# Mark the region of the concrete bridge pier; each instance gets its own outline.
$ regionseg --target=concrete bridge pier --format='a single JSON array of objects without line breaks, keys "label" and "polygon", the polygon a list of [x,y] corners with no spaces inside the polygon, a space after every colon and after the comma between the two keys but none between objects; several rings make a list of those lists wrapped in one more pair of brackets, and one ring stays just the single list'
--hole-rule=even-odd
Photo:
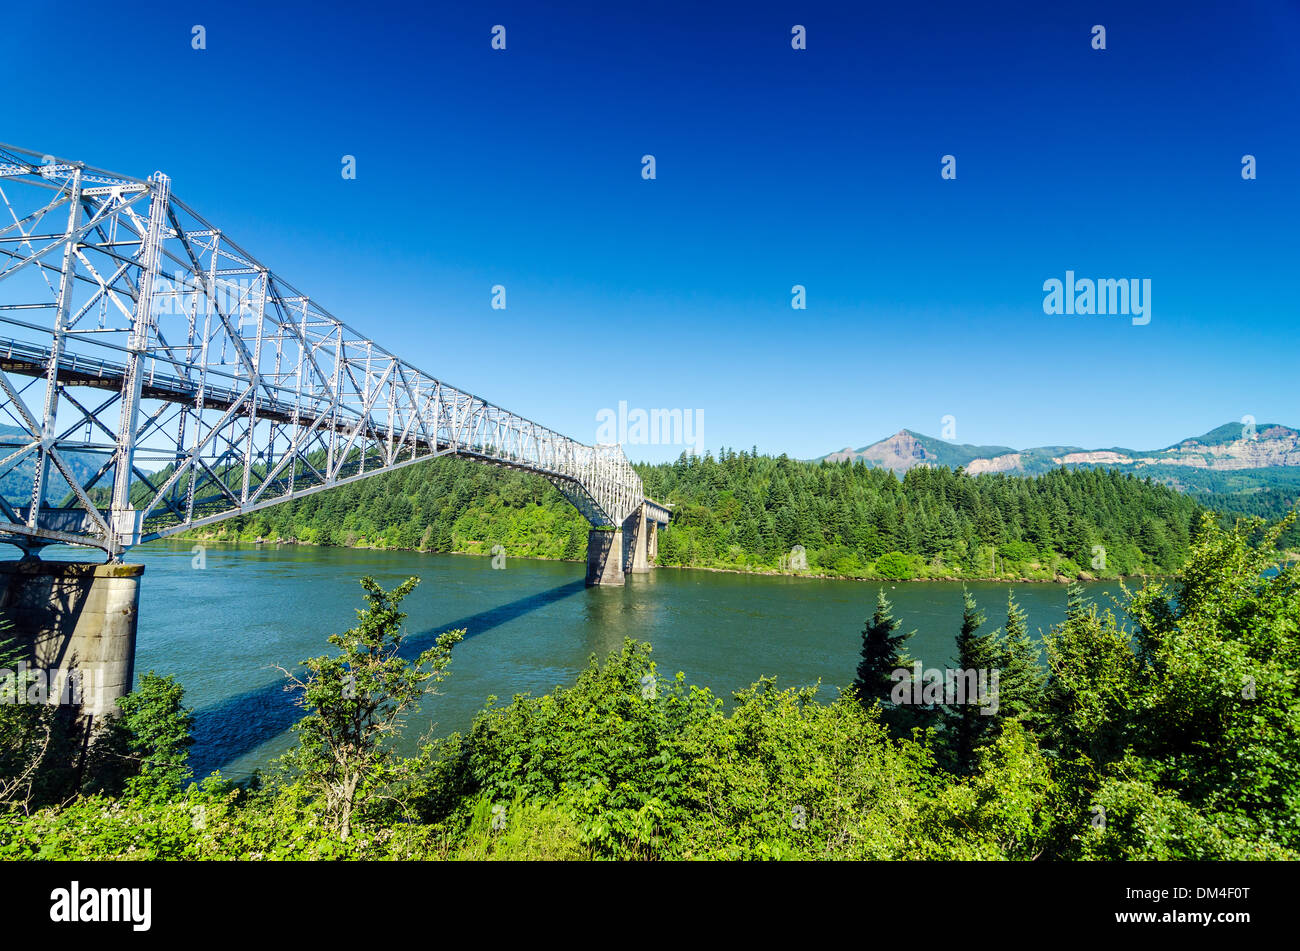
[{"label": "concrete bridge pier", "polygon": [[644,574],[650,571],[647,542],[647,521],[645,507],[643,502],[624,524],[625,553],[624,554],[625,572],[632,574]]},{"label": "concrete bridge pier", "polygon": [[646,503],[642,503],[624,522],[621,528],[614,530],[591,529],[589,533],[586,580],[587,585],[623,585],[628,574],[648,574],[657,556],[657,537],[658,521],[648,515]]},{"label": "concrete bridge pier", "polygon": [[588,543],[586,582],[587,586],[602,585],[622,585],[625,581],[623,554],[624,542],[622,529],[610,531],[606,530],[590,529]]},{"label": "concrete bridge pier", "polygon": [[76,706],[89,728],[118,713],[116,700],[132,690],[142,565],[32,561],[0,562],[0,614],[12,621],[12,629],[4,635],[17,641],[32,668],[43,673],[43,696],[48,703]]}]

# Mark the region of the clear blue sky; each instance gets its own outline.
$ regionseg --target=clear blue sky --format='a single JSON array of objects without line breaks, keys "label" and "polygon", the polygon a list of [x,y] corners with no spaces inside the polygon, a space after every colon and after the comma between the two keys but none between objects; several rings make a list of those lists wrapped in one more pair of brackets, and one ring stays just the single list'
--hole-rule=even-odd
[{"label": "clear blue sky", "polygon": [[[304,292],[423,369],[587,442],[604,406],[700,408],[705,444],[808,456],[870,442],[904,427],[939,436],[942,415],[956,416],[958,442],[1156,448],[1245,415],[1299,426],[1300,6],[1292,0],[1235,4],[1091,2],[969,4],[669,3],[561,6],[550,4],[233,3],[134,3],[129,13],[76,3],[8,4],[1,16],[8,79],[0,107],[0,140],[137,176],[164,169],[178,195]],[[1042,283],[1071,269],[1081,277],[1151,279],[1151,324],[1114,317],[1045,316]],[[632,459],[674,459],[680,447],[628,446]],[[1257,156],[1258,180],[1242,181],[1241,155]],[[807,286],[807,311],[790,309],[790,287]],[[957,156],[957,180],[940,179],[941,155]],[[490,309],[490,287],[507,287],[507,311]],[[507,26],[507,50],[490,49],[492,25]],[[807,26],[808,50],[791,50],[790,29]],[[656,155],[657,180],[641,179],[641,155]],[[191,49],[191,25],[206,26],[207,50]],[[1107,50],[1091,49],[1092,25],[1107,27]],[[341,177],[342,155],[357,156],[357,180]]]}]

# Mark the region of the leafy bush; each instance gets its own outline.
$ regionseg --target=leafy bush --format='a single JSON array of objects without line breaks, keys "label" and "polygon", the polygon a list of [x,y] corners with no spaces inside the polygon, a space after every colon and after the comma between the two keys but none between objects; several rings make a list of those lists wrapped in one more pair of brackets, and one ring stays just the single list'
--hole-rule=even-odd
[{"label": "leafy bush", "polygon": [[112,727],[123,734],[131,765],[126,786],[127,795],[155,801],[165,801],[180,791],[191,777],[188,761],[188,752],[192,742],[193,715],[183,705],[184,688],[171,676],[161,677],[151,670],[142,677],[136,689],[117,701],[123,715]]},{"label": "leafy bush", "polygon": [[900,552],[890,552],[877,559],[874,566],[875,573],[882,578],[896,580],[901,580],[911,578],[915,571],[912,557]]}]

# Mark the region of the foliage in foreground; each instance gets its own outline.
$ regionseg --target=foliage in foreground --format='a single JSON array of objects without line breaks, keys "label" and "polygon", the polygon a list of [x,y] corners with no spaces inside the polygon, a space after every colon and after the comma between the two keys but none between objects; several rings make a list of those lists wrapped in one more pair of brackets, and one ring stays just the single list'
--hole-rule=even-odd
[{"label": "foliage in foreground", "polygon": [[[305,742],[285,775],[240,788],[215,777],[164,796],[129,788],[120,796],[85,795],[63,806],[0,812],[0,858],[399,858],[1152,859],[1300,858],[1300,570],[1270,566],[1276,539],[1250,525],[1224,532],[1206,518],[1180,575],[1129,594],[1118,615],[1073,597],[1067,618],[1045,637],[1046,682],[1021,669],[1022,685],[983,729],[959,729],[962,710],[938,710],[918,727],[881,715],[879,667],[901,648],[887,604],[879,606],[863,637],[871,655],[856,689],[822,703],[815,688],[781,689],[767,679],[738,694],[729,712],[709,690],[658,675],[649,646],[630,642],[600,665],[595,659],[572,686],[502,705],[491,700],[468,732],[428,745],[422,755],[370,775],[344,835],[311,768],[326,748]],[[1022,617],[1011,600],[1006,629],[985,640],[974,604],[965,612],[966,652],[1021,663],[1026,655]],[[383,614],[378,644],[393,632],[392,594],[370,591],[371,611]],[[331,689],[324,708],[345,710]]]},{"label": "foliage in foreground", "polygon": [[284,670],[288,689],[298,694],[297,704],[308,713],[294,725],[301,745],[289,755],[287,766],[298,774],[300,782],[319,796],[329,825],[346,841],[350,834],[353,815],[359,804],[400,779],[410,764],[383,741],[400,735],[409,710],[447,676],[452,647],[464,637],[464,630],[444,633],[412,663],[399,655],[405,638],[399,605],[420,581],[413,577],[387,593],[370,577],[361,580],[367,606],[358,612],[358,625],[340,635],[330,635],[329,642],[340,649],[338,656],[323,655],[304,661],[305,679]]}]

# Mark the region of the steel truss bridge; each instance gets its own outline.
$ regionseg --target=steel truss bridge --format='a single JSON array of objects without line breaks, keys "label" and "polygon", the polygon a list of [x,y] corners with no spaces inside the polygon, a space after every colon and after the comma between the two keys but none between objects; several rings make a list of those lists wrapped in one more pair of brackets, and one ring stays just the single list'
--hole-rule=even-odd
[{"label": "steel truss bridge", "polygon": [[31,553],[48,544],[81,544],[102,549],[112,561],[132,546],[439,456],[452,455],[537,473],[549,480],[596,527],[618,528],[636,516],[666,524],[668,508],[645,498],[641,481],[618,445],[587,446],[454,387],[413,366],[337,319],[172,195],[168,177],[158,172],[144,181],[0,144],[0,447],[0,539]]}]

